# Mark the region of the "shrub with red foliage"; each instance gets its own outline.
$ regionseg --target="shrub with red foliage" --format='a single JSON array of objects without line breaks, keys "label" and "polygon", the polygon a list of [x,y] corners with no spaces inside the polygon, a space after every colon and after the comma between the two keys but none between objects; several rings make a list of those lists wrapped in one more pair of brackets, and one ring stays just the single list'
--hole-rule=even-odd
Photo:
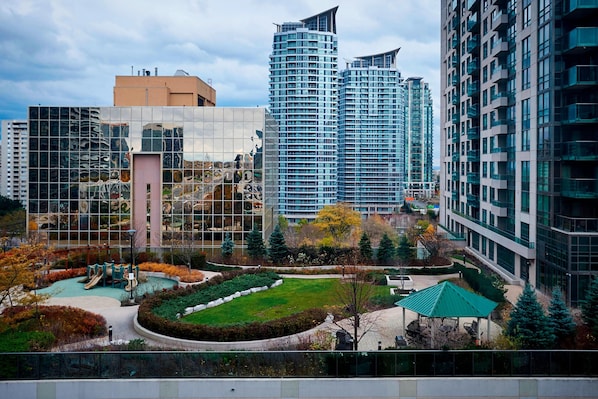
[{"label": "shrub with red foliage", "polygon": [[80,268],[74,268],[66,270],[53,272],[45,276],[45,281],[49,284],[62,280],[76,277],[85,276],[87,271],[88,270],[84,267]]},{"label": "shrub with red foliage", "polygon": [[56,337],[56,343],[60,344],[76,342],[105,335],[107,333],[106,322],[103,316],[96,314],[77,308],[62,306],[38,306],[37,308],[29,306],[14,306],[16,307],[7,308],[3,313],[4,318],[7,323],[13,326],[22,328],[26,326],[28,330],[34,330],[50,332]]}]

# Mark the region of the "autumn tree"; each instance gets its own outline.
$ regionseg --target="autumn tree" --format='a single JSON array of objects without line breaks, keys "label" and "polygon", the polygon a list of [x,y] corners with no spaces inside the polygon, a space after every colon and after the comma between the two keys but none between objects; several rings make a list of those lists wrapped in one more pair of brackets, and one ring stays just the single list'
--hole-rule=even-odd
[{"label": "autumn tree", "polygon": [[449,240],[443,236],[437,234],[436,230],[434,225],[430,224],[423,233],[419,236],[419,240],[428,252],[428,259],[434,260],[435,258],[442,257],[451,249],[451,244]]},{"label": "autumn tree", "polygon": [[373,252],[371,244],[369,237],[364,231],[359,242],[359,248],[360,254],[362,261],[367,262],[371,261],[373,254]]},{"label": "autumn tree", "polygon": [[362,231],[366,233],[370,239],[373,246],[377,246],[385,233],[389,238],[394,239],[396,236],[396,232],[394,228],[383,218],[379,214],[375,214],[370,216],[362,222],[361,227]]},{"label": "autumn tree", "polygon": [[[347,277],[341,280],[337,293],[338,298],[343,307],[342,313],[346,318],[353,331],[353,342],[354,350],[358,350],[359,341],[375,326],[376,317],[372,314],[368,312],[368,305],[375,292],[375,287],[367,273],[354,266],[346,268]],[[344,329],[338,322],[337,325]]]},{"label": "autumn tree", "polygon": [[322,207],[313,223],[316,226],[326,233],[336,245],[340,245],[346,241],[353,228],[360,226],[361,222],[361,217],[359,212],[355,211],[346,203],[336,203],[338,204]]},{"label": "autumn tree", "polygon": [[12,249],[0,255],[0,304],[6,304],[8,301],[8,305],[32,303],[34,294],[30,294],[25,290],[28,288],[36,287],[49,266],[49,253],[44,246],[38,244],[34,245],[25,244]]}]

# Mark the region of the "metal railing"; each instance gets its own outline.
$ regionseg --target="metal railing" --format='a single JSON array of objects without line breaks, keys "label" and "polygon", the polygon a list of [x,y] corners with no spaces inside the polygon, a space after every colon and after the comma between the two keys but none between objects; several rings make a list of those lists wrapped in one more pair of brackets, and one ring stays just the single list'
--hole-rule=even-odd
[{"label": "metal railing", "polygon": [[261,378],[300,377],[311,378],[350,377],[423,377],[436,376],[459,377],[565,376],[572,377],[598,377],[598,351],[419,351],[398,350],[369,352],[339,351],[219,352],[84,352],[62,353],[0,353],[0,380],[86,379],[163,378]]}]

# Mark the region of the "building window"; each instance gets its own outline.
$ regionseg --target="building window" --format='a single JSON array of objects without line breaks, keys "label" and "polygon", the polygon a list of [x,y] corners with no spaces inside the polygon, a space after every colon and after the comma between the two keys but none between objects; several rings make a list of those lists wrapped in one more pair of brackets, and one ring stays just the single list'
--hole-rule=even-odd
[{"label": "building window", "polygon": [[531,0],[524,0],[523,4],[522,23],[522,27],[525,28],[531,25]]},{"label": "building window", "polygon": [[521,223],[521,239],[522,239],[529,242],[529,224],[522,222]]},{"label": "building window", "polygon": [[538,95],[538,124],[544,124],[550,122],[550,92],[546,92]]},{"label": "building window", "polygon": [[524,99],[521,104],[522,114],[521,139],[521,151],[530,151],[530,121],[531,117],[530,104],[530,99]]}]

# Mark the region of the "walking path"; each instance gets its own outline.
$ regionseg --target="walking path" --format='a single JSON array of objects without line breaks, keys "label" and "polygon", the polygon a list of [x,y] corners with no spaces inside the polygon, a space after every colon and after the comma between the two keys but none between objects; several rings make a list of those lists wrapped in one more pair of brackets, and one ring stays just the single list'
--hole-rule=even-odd
[{"label": "walking path", "polygon": [[[120,301],[113,298],[97,296],[88,296],[84,297],[51,297],[45,303],[49,305],[75,306],[103,316],[106,320],[107,325],[112,327],[112,342],[122,343],[137,339],[142,339],[150,346],[163,347],[163,344],[141,335],[134,328],[134,320],[139,306],[121,306]],[[402,323],[402,307],[393,307],[368,314],[367,318],[369,322],[364,324],[369,330],[362,337],[362,331],[358,331],[361,337],[359,344],[359,350],[371,351],[383,348],[394,347],[396,335],[404,335]],[[458,277],[458,274],[434,276],[412,275],[415,289],[420,290],[436,284],[442,280]],[[72,344],[60,348],[56,350],[83,350],[94,345],[109,345],[108,336],[84,342]],[[508,285],[505,296],[509,302],[515,303],[522,291],[521,286]],[[328,323],[321,327],[332,335],[341,326],[352,333],[354,328],[347,321],[342,321],[337,325]],[[500,334],[501,330],[497,324],[491,323],[490,337],[495,338]],[[406,309],[406,324],[417,318],[417,314]],[[338,275],[304,275],[300,277],[311,278],[341,277]],[[487,330],[487,324],[484,320],[480,325],[480,329],[484,338],[488,336]],[[461,319],[461,324],[474,319]],[[204,272],[208,278],[215,273]],[[175,345],[168,345],[173,349],[177,349]]]}]

